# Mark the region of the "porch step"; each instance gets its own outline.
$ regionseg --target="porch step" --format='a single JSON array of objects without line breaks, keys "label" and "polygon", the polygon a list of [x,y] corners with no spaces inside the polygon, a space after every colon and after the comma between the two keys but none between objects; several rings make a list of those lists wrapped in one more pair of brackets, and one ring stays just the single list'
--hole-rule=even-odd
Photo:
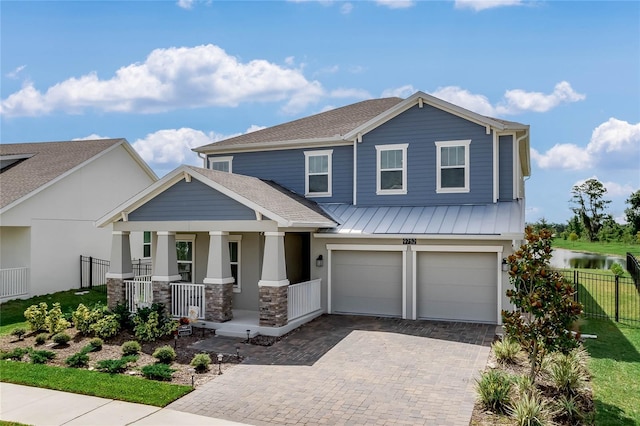
[{"label": "porch step", "polygon": [[[240,338],[247,338],[247,334],[246,330],[236,330],[232,328],[226,328],[216,328],[216,335],[220,336]],[[256,330],[250,330],[249,334],[249,338],[257,337],[260,333]]]}]

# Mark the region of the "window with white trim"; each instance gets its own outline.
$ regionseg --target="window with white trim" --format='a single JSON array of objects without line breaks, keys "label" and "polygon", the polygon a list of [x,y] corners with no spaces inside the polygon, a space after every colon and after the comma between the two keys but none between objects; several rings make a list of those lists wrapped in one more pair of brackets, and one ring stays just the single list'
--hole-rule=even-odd
[{"label": "window with white trim", "polygon": [[436,171],[436,193],[454,193],[469,192],[469,147],[471,140],[456,140],[454,141],[439,141],[435,142],[436,148],[436,160],[437,164]]},{"label": "window with white trim", "polygon": [[143,258],[151,258],[151,232],[149,231],[144,231],[143,234]]},{"label": "window with white trim", "polygon": [[195,283],[195,234],[176,234],[176,249],[178,268],[178,272],[181,278],[179,281],[189,283]]},{"label": "window with white trim", "polygon": [[231,273],[235,281],[233,286],[233,290],[236,294],[241,292],[241,235],[229,235],[229,253],[231,269]]},{"label": "window with white trim", "polygon": [[225,157],[209,157],[209,168],[213,170],[221,171],[225,172],[232,173],[232,162],[233,156],[227,156]]},{"label": "window with white trim", "polygon": [[305,195],[315,197],[327,197],[332,195],[332,154],[333,150],[325,150],[321,151],[305,151]]},{"label": "window with white trim", "polygon": [[376,178],[376,194],[380,195],[407,194],[407,152],[408,144],[395,144],[391,145],[376,145],[376,161],[377,165]]}]

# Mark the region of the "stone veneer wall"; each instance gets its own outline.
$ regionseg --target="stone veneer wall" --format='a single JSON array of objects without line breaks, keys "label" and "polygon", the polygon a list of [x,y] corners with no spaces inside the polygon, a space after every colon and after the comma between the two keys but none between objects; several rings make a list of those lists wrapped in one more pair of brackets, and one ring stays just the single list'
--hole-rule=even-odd
[{"label": "stone veneer wall", "polygon": [[126,303],[125,296],[126,298],[124,280],[117,278],[107,278],[107,305],[109,309],[113,309],[120,303]]},{"label": "stone veneer wall", "polygon": [[158,303],[164,305],[167,313],[171,314],[171,295],[170,282],[164,281],[152,281],[153,293],[153,303]]},{"label": "stone veneer wall", "polygon": [[259,288],[260,304],[260,326],[278,327],[285,326],[288,322],[288,286],[273,287],[267,286],[262,286]]},{"label": "stone veneer wall", "polygon": [[220,322],[230,321],[233,317],[232,309],[233,299],[233,283],[228,283],[224,284],[205,284],[205,295],[206,305],[205,320]]}]

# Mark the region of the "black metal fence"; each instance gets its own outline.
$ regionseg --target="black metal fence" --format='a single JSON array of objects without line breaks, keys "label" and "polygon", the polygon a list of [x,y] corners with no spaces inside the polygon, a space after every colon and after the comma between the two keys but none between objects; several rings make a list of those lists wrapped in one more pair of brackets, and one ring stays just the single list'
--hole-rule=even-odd
[{"label": "black metal fence", "polygon": [[99,259],[89,256],[84,256],[80,255],[80,288],[87,288],[106,292],[106,283],[105,274],[109,271],[110,261]]},{"label": "black metal fence", "polygon": [[639,262],[640,255],[637,253],[633,253],[627,252],[626,257],[626,269],[630,274],[634,281],[635,285],[640,285],[640,260]]},{"label": "black metal fence", "polygon": [[575,270],[560,270],[559,272],[567,279],[572,282],[576,290],[575,299],[583,304],[584,311],[583,315],[589,317],[609,319],[631,325],[640,325],[640,287],[636,285],[633,279],[628,277],[620,277],[609,274],[586,272]]},{"label": "black metal fence", "polygon": [[132,262],[133,272],[135,276],[152,275],[152,264],[150,259],[133,259]]}]

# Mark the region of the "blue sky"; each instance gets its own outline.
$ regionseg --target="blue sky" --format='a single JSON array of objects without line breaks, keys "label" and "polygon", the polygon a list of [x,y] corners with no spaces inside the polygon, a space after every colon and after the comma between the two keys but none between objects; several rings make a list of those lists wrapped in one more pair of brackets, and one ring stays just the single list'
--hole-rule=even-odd
[{"label": "blue sky", "polygon": [[31,142],[104,137],[125,137],[161,177],[181,163],[202,164],[190,148],[366,99],[390,96],[407,97],[419,89],[485,115],[526,123],[531,126],[532,175],[527,184],[527,219],[565,222],[571,215],[568,202],[572,185],[594,176],[606,184],[613,217],[622,218],[626,198],[640,187],[640,2],[507,1],[305,1],[221,2],[180,0],[176,1],[48,2],[1,2],[0,133],[2,143]]}]

